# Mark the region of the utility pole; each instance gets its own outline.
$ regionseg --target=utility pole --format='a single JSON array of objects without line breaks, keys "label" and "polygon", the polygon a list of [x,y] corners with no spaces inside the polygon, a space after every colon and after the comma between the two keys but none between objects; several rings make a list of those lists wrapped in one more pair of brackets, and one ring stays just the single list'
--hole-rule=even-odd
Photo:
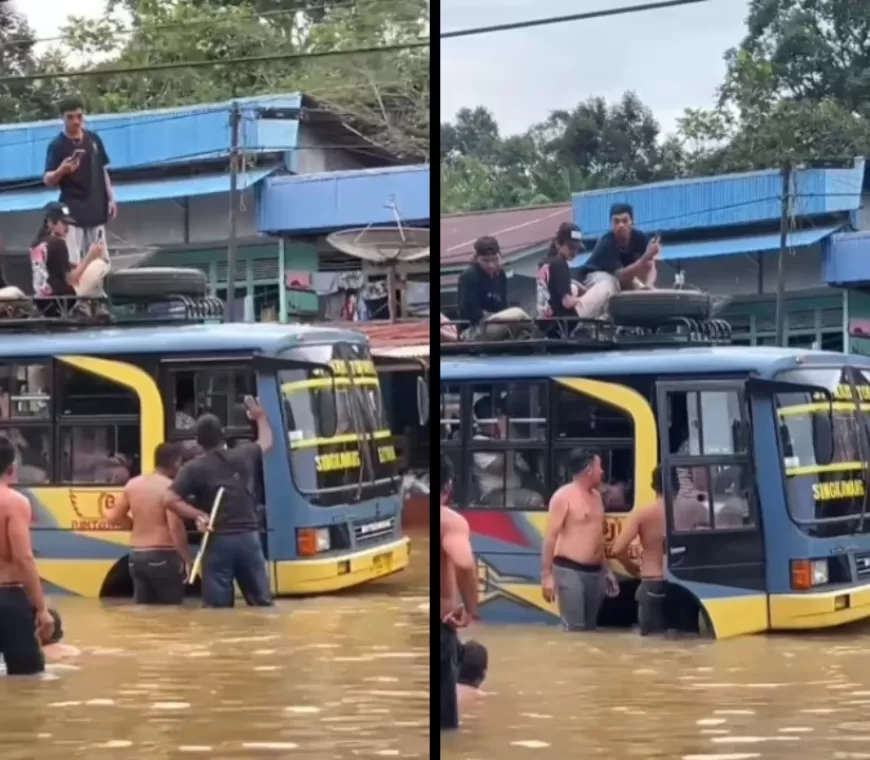
[{"label": "utility pole", "polygon": [[227,258],[227,295],[225,307],[225,322],[236,321],[236,308],[235,279],[237,256],[237,227],[239,203],[238,183],[239,167],[241,157],[240,142],[241,111],[238,102],[234,101],[232,105],[230,116],[231,143],[230,150],[230,189],[229,228]]},{"label": "utility pole", "polygon": [[788,233],[790,224],[792,167],[791,161],[787,158],[781,169],[782,182],[781,199],[780,237],[777,265],[777,281],[775,318],[776,328],[776,346],[785,346],[785,326],[786,311],[784,302],[785,298],[785,260],[788,241]]}]

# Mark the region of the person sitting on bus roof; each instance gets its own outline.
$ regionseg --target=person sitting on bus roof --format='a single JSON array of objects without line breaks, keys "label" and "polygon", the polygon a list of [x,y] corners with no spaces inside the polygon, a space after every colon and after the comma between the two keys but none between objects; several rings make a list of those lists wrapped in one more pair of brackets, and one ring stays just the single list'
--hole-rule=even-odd
[{"label": "person sitting on bus roof", "polygon": [[[516,452],[491,452],[475,451],[472,456],[475,480],[478,489],[481,504],[489,506],[504,506],[521,509],[538,509],[544,506],[544,498],[539,492],[523,487],[523,476],[529,476],[532,470],[523,456]],[[502,403],[493,401],[492,397],[487,396],[480,399],[474,406],[476,425],[475,441],[505,440],[507,436],[507,423]]]},{"label": "person sitting on bus roof", "polygon": [[551,243],[544,263],[540,266],[537,278],[538,288],[538,307],[539,317],[546,318],[576,317],[579,313],[580,286],[573,281],[569,263],[583,250],[582,233],[576,224],[565,222],[560,225]]},{"label": "person sitting on bus roof", "polygon": [[47,298],[69,296],[79,296],[87,298],[97,298],[103,295],[103,282],[110,269],[108,254],[103,239],[96,241],[90,248],[84,259],[75,265],[71,263],[69,252],[65,238],[74,221],[63,204],[53,202],[46,206],[44,220],[30,251],[34,291],[37,298]]},{"label": "person sitting on bus roof", "polygon": [[507,276],[503,268],[500,247],[496,238],[485,236],[475,240],[473,261],[460,277],[458,283],[459,319],[469,325],[462,335],[464,340],[502,340],[510,337],[516,323],[529,325],[531,319],[522,308],[508,306],[507,291]]},{"label": "person sitting on bus roof", "polygon": [[580,269],[583,292],[575,303],[577,314],[585,318],[599,318],[605,314],[610,296],[625,290],[646,289],[654,287],[657,275],[656,261],[660,252],[659,237],[647,235],[633,226],[633,207],[625,202],[611,205],[610,216],[611,229],[600,238],[588,259]]}]

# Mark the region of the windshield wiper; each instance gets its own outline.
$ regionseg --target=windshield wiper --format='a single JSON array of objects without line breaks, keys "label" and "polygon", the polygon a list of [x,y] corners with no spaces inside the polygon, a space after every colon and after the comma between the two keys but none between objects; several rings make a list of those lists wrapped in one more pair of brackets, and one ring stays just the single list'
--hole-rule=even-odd
[{"label": "windshield wiper", "polygon": [[848,367],[847,372],[852,396],[855,407],[855,420],[858,428],[857,432],[859,452],[863,466],[862,469],[864,485],[864,491],[862,499],[862,509],[856,526],[851,535],[864,532],[864,523],[867,511],[868,501],[870,497],[870,455],[868,451],[870,444],[867,439],[867,430],[866,417],[861,407],[860,397],[855,380],[853,367]]},{"label": "windshield wiper", "polygon": [[356,500],[360,501],[362,497],[362,491],[365,478],[365,471],[368,470],[370,482],[375,480],[375,470],[372,458],[371,446],[368,441],[374,442],[374,432],[370,427],[361,396],[362,391],[356,380],[356,375],[353,369],[352,360],[342,349],[342,358],[347,364],[350,389],[349,397],[352,417],[357,436],[357,446],[361,464],[358,483]]}]

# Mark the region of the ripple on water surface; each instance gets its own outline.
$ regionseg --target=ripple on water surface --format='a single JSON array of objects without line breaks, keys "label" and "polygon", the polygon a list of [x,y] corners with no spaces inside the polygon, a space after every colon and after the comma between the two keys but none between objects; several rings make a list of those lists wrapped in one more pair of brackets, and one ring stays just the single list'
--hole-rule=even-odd
[{"label": "ripple on water surface", "polygon": [[126,604],[103,604],[89,600],[62,598],[51,601],[62,613],[68,641],[83,650],[80,657],[52,671],[52,682],[0,679],[0,759],[5,760],[69,760],[73,757],[111,758],[166,757],[319,757],[337,760],[366,757],[429,757],[429,620],[404,598],[419,600],[428,596],[428,556],[424,543],[415,545],[417,567],[355,593],[333,597],[280,602],[273,610],[202,611],[193,601],[187,609],[147,610]]}]

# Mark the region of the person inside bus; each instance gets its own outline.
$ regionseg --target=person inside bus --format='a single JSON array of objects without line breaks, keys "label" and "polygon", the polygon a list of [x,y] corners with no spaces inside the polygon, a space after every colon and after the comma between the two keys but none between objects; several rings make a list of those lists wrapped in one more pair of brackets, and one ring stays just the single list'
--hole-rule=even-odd
[{"label": "person inside bus", "polygon": [[634,227],[632,205],[625,203],[615,203],[610,208],[610,230],[599,239],[589,258],[580,269],[582,293],[577,298],[564,296],[571,284],[560,283],[564,308],[575,308],[578,316],[590,319],[602,317],[606,313],[608,302],[611,296],[621,291],[653,288],[657,277],[656,261],[660,253],[659,237],[647,235]]},{"label": "person inside bus", "polygon": [[468,325],[461,337],[465,340],[503,340],[511,336],[520,328],[530,326],[530,317],[522,308],[509,307],[507,293],[507,275],[503,268],[499,242],[493,237],[485,236],[477,239],[474,244],[474,254],[472,262],[459,278],[458,287],[459,319]]},{"label": "person inside bus", "polygon": [[[520,509],[540,509],[545,503],[542,493],[524,486],[524,480],[533,481],[534,477],[526,459],[519,452],[491,452],[475,451],[472,456],[475,482],[479,493],[480,504],[486,506],[505,506]],[[507,440],[507,421],[503,404],[486,395],[474,404],[475,428],[474,442]]]},{"label": "person inside bus", "polygon": [[[86,298],[97,298],[104,295],[103,282],[110,269],[109,259],[104,240],[100,239],[92,244],[86,256],[78,264],[72,265],[65,237],[74,222],[67,207],[57,201],[46,205],[43,222],[31,246],[30,254],[35,298],[49,299],[56,297],[80,296]],[[86,310],[83,304],[78,304],[76,308]]]}]

